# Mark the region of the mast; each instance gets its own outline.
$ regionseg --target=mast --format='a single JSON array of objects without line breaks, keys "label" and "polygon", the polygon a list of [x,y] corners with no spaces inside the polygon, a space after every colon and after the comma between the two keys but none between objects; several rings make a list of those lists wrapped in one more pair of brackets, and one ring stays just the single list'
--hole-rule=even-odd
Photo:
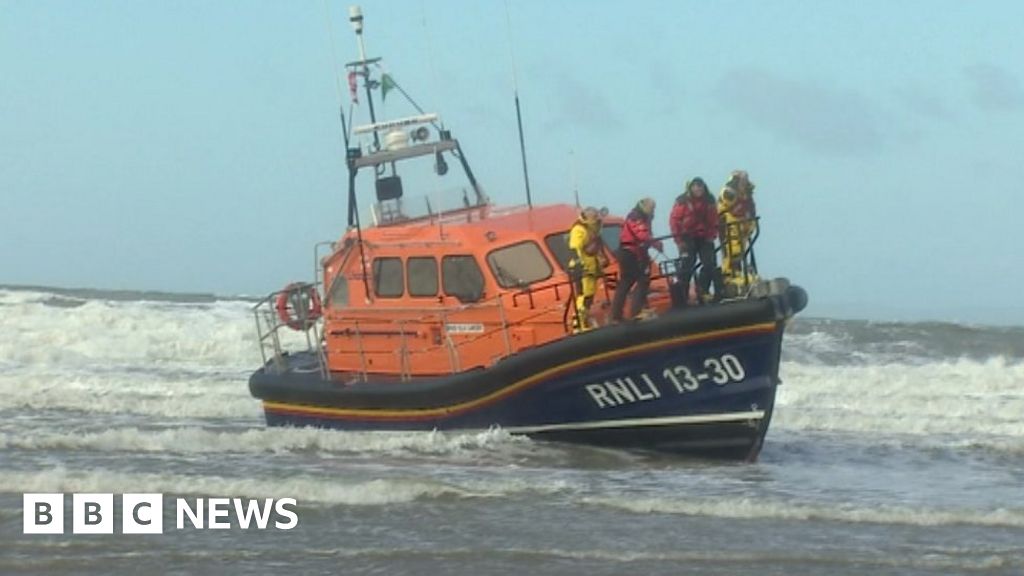
[{"label": "mast", "polygon": [[[346,152],[349,175],[349,211],[348,218],[350,227],[354,225],[357,233],[357,243],[359,251],[365,295],[367,299],[371,298],[365,254],[355,188],[356,170],[355,161],[360,152],[359,148],[354,149],[348,148]],[[365,48],[362,34],[363,28],[363,17],[361,9],[357,4],[349,7],[350,22],[356,34],[358,41],[360,60],[362,67],[369,111],[372,123],[376,123],[370,82],[369,68],[365,53]],[[380,145],[378,134],[374,131],[373,136],[375,149],[380,150]]]},{"label": "mast", "polygon": [[[370,78],[369,63],[366,56],[363,34],[363,17],[360,6],[354,5],[349,7],[349,20],[355,32],[357,39],[360,60],[355,64],[362,64],[362,72],[371,123],[376,123],[375,113],[372,95],[372,82]],[[375,148],[380,150],[380,143],[378,134],[374,132],[373,136]]]},{"label": "mast", "polygon": [[[372,143],[346,142],[346,161],[349,172],[348,227],[357,233],[362,251],[361,229],[355,185],[356,175],[363,168],[372,169],[376,177],[375,182],[378,203],[392,202],[397,208],[391,212],[408,219],[402,208],[403,187],[396,165],[404,160],[428,156],[435,156],[434,170],[439,177],[448,173],[448,165],[443,156],[445,152],[454,155],[459,161],[476,197],[474,204],[465,199],[466,207],[484,205],[488,200],[473,173],[457,139],[453,138],[450,131],[444,128],[437,114],[428,114],[386,73],[380,82],[371,78],[369,66],[382,61],[377,57],[367,57],[363,37],[363,15],[359,6],[351,6],[349,10],[350,22],[357,37],[360,59],[346,64],[349,71],[350,89],[354,94],[358,88],[352,83],[358,76],[363,75],[370,120],[369,124],[356,126],[351,113],[348,119],[352,134],[372,136]],[[373,106],[372,90],[385,87],[385,80],[387,88],[397,90],[421,115],[378,121]],[[436,140],[426,126],[414,127],[421,124],[430,124],[437,129]],[[384,176],[386,166],[390,166],[390,175]]]}]

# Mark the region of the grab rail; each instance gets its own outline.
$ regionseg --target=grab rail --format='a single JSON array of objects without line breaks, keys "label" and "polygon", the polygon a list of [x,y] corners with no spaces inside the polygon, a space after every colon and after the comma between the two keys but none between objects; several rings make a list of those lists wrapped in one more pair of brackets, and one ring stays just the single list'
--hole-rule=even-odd
[{"label": "grab rail", "polygon": [[[285,351],[281,343],[280,332],[282,328],[293,329],[279,317],[276,308],[276,301],[285,291],[277,291],[271,293],[256,303],[252,308],[255,320],[260,351],[264,366],[268,366],[271,361],[278,372],[284,371],[285,367],[284,360]],[[314,353],[317,357],[321,375],[326,378],[328,374],[326,355],[322,345],[322,336],[319,324],[320,320],[309,317],[309,311],[301,308],[296,310],[298,324],[306,328],[302,330],[306,343],[306,351]],[[313,284],[304,286],[317,290],[317,285]]]}]

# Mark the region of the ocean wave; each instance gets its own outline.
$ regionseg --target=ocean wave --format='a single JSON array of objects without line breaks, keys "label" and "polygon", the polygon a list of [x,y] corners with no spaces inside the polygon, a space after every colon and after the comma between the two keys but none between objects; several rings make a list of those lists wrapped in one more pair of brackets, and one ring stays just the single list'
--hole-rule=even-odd
[{"label": "ocean wave", "polygon": [[215,376],[183,379],[155,378],[151,375],[116,374],[108,375],[79,375],[56,372],[16,373],[0,376],[0,411],[13,412],[57,410],[109,415],[136,415],[191,419],[199,418],[257,419],[262,417],[262,405],[250,396],[244,378],[230,379]]},{"label": "ocean wave", "polygon": [[293,475],[275,478],[241,478],[163,473],[135,473],[104,470],[71,470],[60,467],[36,472],[0,471],[0,492],[17,493],[162,493],[166,495],[188,495],[222,497],[275,498],[294,498],[300,507],[315,504],[356,506],[375,506],[406,503],[424,500],[451,499],[498,498],[526,493],[551,493],[566,489],[562,484],[509,479],[481,480],[461,482],[443,481],[427,478],[378,478],[370,480],[352,480],[334,476]]},{"label": "ocean wave", "polygon": [[529,448],[533,443],[522,437],[515,437],[499,429],[477,432],[458,433],[428,432],[352,432],[307,428],[262,428],[237,431],[222,431],[191,427],[156,430],[141,430],[135,427],[125,427],[96,432],[33,430],[31,434],[0,433],[0,449],[43,451],[60,450],[112,452],[186,454],[231,453],[336,453],[398,456],[445,455],[472,455],[484,451],[492,454],[497,449]]},{"label": "ocean wave", "polygon": [[857,523],[888,524],[922,526],[975,525],[979,526],[1024,528],[1024,508],[1002,508],[994,510],[966,510],[915,508],[892,506],[866,507],[843,504],[822,505],[743,498],[708,500],[691,499],[681,500],[665,498],[631,498],[585,497],[584,504],[613,508],[641,514],[674,514],[692,516],[705,516],[730,519],[759,519],[804,521],[815,520]]},{"label": "ocean wave", "polygon": [[[256,367],[261,362],[250,302],[222,301],[198,305],[187,305],[130,301],[111,301],[89,300],[76,307],[57,307],[46,305],[46,300],[27,300],[5,309],[5,330],[0,331],[0,358],[26,366],[61,366],[86,371],[92,367],[172,365],[207,367]],[[286,346],[304,347],[305,343],[300,334],[282,332]]]},{"label": "ocean wave", "polygon": [[981,361],[988,358],[1001,357],[1017,363],[1024,361],[1024,327],[1003,327],[934,322],[881,322],[850,320],[837,320],[801,317],[792,322],[787,334],[783,353],[785,358],[807,364],[854,365],[900,363],[917,364],[962,358]]},{"label": "ocean wave", "polygon": [[171,292],[155,290],[122,290],[87,288],[69,288],[38,286],[20,286],[0,284],[0,304],[44,301],[54,298],[66,299],[78,301],[98,300],[103,301],[131,301],[176,303],[187,304],[226,301],[255,301],[251,296],[222,296],[210,293],[182,292]]},{"label": "ocean wave", "polygon": [[995,436],[1024,437],[1024,419],[1019,418],[1024,411],[1024,365],[1000,357],[982,361],[962,359],[917,365],[897,364],[862,366],[817,366],[785,361],[780,370],[784,383],[779,389],[773,426],[784,429],[859,432],[872,434],[953,435],[963,438],[981,438]]},{"label": "ocean wave", "polygon": [[668,551],[650,551],[630,549],[580,547],[571,549],[538,547],[530,548],[503,547],[493,548],[453,548],[434,546],[427,548],[394,547],[370,547],[305,549],[302,553],[308,557],[330,559],[367,560],[390,559],[461,562],[485,557],[514,565],[571,561],[577,573],[584,571],[579,563],[596,562],[605,567],[609,564],[682,563],[716,566],[731,566],[735,569],[747,564],[762,566],[768,563],[779,566],[799,566],[805,562],[820,570],[830,567],[840,568],[854,566],[863,569],[870,566],[885,568],[920,568],[950,571],[977,571],[998,569],[1019,564],[1017,550],[980,549],[962,550],[938,547],[919,549],[893,557],[855,550],[823,550],[776,549],[770,551],[758,548],[747,551],[731,550],[718,547],[713,550],[679,549]]}]

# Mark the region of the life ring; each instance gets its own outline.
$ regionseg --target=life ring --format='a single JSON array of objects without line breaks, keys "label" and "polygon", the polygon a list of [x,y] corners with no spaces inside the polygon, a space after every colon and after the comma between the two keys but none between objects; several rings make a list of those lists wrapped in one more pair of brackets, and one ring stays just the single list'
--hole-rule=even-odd
[{"label": "life ring", "polygon": [[276,296],[275,306],[278,316],[282,323],[294,330],[300,331],[307,330],[322,316],[322,305],[318,292],[312,284],[295,282],[288,285]]}]

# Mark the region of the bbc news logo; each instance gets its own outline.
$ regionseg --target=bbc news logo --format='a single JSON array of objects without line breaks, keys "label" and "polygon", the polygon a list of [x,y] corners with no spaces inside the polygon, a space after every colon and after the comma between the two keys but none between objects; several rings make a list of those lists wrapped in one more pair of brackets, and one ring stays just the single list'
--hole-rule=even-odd
[{"label": "bbc news logo", "polygon": [[[175,498],[175,529],[265,529],[290,530],[298,526],[298,516],[295,510],[296,500],[291,498],[273,499],[213,498]],[[113,534],[115,525],[115,498],[113,493],[77,493],[72,495],[71,518],[71,533],[76,534]],[[159,493],[121,494],[120,519],[121,534],[164,534],[164,495]],[[65,534],[64,493],[25,493],[23,497],[23,534]]]}]

